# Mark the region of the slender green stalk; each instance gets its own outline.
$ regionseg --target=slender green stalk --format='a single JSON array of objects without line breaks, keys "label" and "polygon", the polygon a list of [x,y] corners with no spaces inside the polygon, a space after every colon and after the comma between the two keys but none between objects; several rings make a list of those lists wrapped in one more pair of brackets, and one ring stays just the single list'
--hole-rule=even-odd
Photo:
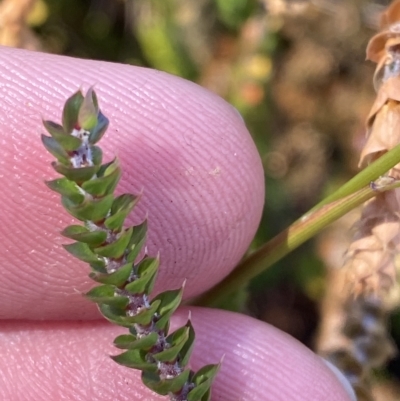
[{"label": "slender green stalk", "polygon": [[[328,204],[321,206],[318,210],[310,211],[247,258],[242,261],[225,279],[216,286],[195,300],[194,304],[201,306],[211,306],[217,303],[236,290],[242,287],[253,278],[295,249],[331,223],[374,196],[378,193],[400,187],[400,182],[392,180],[388,185],[382,180],[378,180],[352,194]],[[397,152],[400,153],[400,148],[398,145]]]},{"label": "slender green stalk", "polygon": [[322,206],[347,196],[359,190],[386,173],[397,164],[400,163],[400,144],[399,144],[376,160],[364,169],[333,193],[325,198],[310,210],[313,211]]}]

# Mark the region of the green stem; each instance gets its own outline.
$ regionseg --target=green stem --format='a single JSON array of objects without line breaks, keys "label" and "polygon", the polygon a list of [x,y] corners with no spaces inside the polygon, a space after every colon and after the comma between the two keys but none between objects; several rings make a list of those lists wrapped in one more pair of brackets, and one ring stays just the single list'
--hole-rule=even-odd
[{"label": "green stem", "polygon": [[[316,210],[307,213],[281,233],[276,236],[255,252],[245,259],[221,282],[216,286],[195,300],[193,304],[200,306],[210,306],[216,304],[234,291],[242,287],[253,278],[295,249],[331,223],[374,196],[381,192],[400,187],[400,181],[395,181],[389,185],[381,184],[378,179],[375,185],[369,185],[346,197],[323,206]],[[396,150],[400,153],[400,147]]]},{"label": "green stem", "polygon": [[386,173],[397,164],[400,163],[400,144],[399,144],[376,160],[364,169],[333,193],[325,198],[309,211],[314,211],[322,206],[354,193]]}]

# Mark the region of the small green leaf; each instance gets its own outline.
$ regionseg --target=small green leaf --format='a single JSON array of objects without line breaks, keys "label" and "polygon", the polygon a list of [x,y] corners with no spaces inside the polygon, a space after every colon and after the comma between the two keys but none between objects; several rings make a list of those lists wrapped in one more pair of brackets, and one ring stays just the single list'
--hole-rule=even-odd
[{"label": "small green leaf", "polygon": [[146,326],[150,324],[158,307],[160,302],[158,301],[153,301],[150,306],[150,308],[144,308],[138,313],[134,316],[127,318],[133,323],[140,324]]},{"label": "small green leaf", "polygon": [[63,111],[62,124],[66,133],[68,134],[71,133],[74,128],[77,128],[79,110],[83,102],[84,98],[80,90],[78,91],[67,100],[64,107]]},{"label": "small green leaf", "polygon": [[176,377],[171,379],[160,380],[158,373],[148,372],[142,372],[142,380],[145,385],[156,393],[164,396],[170,393],[175,393],[182,389],[185,383],[188,381],[190,372],[189,370],[186,370]]},{"label": "small green leaf", "polygon": [[111,230],[116,231],[120,230],[127,216],[131,211],[138,201],[140,197],[136,197],[130,194],[124,194],[119,196],[115,199],[110,212],[111,216],[107,218],[104,224],[107,228]]},{"label": "small green leaf", "polygon": [[121,365],[132,368],[144,371],[155,372],[157,371],[157,365],[153,363],[146,362],[146,353],[140,350],[129,350],[119,355],[111,357],[114,361]]},{"label": "small green leaf", "polygon": [[113,205],[112,204],[111,215],[112,215],[121,210],[123,210],[130,206],[131,202],[137,202],[138,198],[138,197],[131,194],[123,194],[115,198]]},{"label": "small green leaf", "polygon": [[188,338],[181,350],[179,354],[179,361],[181,365],[183,367],[187,365],[189,361],[192,350],[193,350],[195,337],[195,332],[192,325],[190,320],[186,323],[186,327],[188,328]]},{"label": "small green leaf", "polygon": [[77,241],[86,243],[92,246],[97,246],[101,244],[105,241],[107,237],[107,232],[98,230],[96,231],[89,231],[86,227],[77,225],[70,225],[60,233],[66,237]]},{"label": "small green leaf", "polygon": [[123,285],[127,281],[131,274],[132,270],[132,264],[130,263],[121,267],[116,271],[112,273],[108,274],[104,274],[90,273],[89,277],[100,283],[113,285],[119,287]]},{"label": "small green leaf", "polygon": [[154,311],[158,308],[160,301],[153,302],[150,309],[145,309],[137,315],[133,316],[126,316],[126,311],[118,308],[103,304],[98,305],[100,311],[106,319],[115,324],[131,329],[133,324],[137,323],[138,324],[146,325],[150,323],[154,314]]},{"label": "small green leaf", "polygon": [[98,178],[99,177],[103,177],[108,168],[114,164],[115,163],[117,163],[117,158],[114,158],[112,161],[102,164],[99,169],[97,173]]},{"label": "small green leaf", "polygon": [[94,249],[95,253],[102,256],[111,258],[118,259],[122,257],[129,242],[132,234],[133,228],[128,229],[123,231],[115,241],[109,244]]},{"label": "small green leaf", "polygon": [[[187,400],[190,401],[207,401],[209,400],[210,388],[212,384],[212,381],[207,381],[197,386],[192,390],[188,393]],[[206,398],[202,397],[206,396]]]},{"label": "small green leaf", "polygon": [[100,285],[102,286],[97,286],[93,288],[87,293],[84,295],[91,298],[94,297],[105,297],[109,298],[110,297],[114,297],[115,293],[115,289],[113,286],[109,285]]},{"label": "small green leaf", "polygon": [[109,120],[99,111],[97,118],[98,119],[97,124],[90,132],[89,138],[89,142],[90,144],[94,144],[98,142],[102,137],[106,131],[108,127],[109,123]]},{"label": "small green leaf", "polygon": [[150,350],[157,343],[158,339],[158,335],[155,331],[145,336],[141,337],[143,338],[138,339],[134,336],[130,334],[118,336],[114,341],[115,346],[120,349],[135,349]]},{"label": "small green leaf", "polygon": [[[129,349],[129,345],[137,341],[137,337],[135,335],[129,334],[118,335],[114,340],[114,346],[120,349]],[[154,335],[155,333],[157,337],[157,335],[155,332]]]},{"label": "small green leaf", "polygon": [[103,316],[112,323],[128,328],[132,327],[132,321],[131,323],[125,314],[125,310],[118,309],[109,305],[105,304],[99,304],[98,307]]},{"label": "small green leaf", "polygon": [[139,254],[146,240],[147,228],[147,219],[142,224],[133,227],[133,231],[130,242],[127,247],[127,250],[129,250],[127,257],[127,261],[134,262]]},{"label": "small green leaf", "polygon": [[221,364],[220,363],[218,364],[212,364],[204,366],[195,373],[192,379],[192,382],[197,385],[198,385],[206,381],[214,378],[218,372],[220,368]]},{"label": "small green leaf", "polygon": [[167,337],[167,341],[171,346],[160,352],[152,355],[156,360],[162,362],[174,362],[177,358],[179,353],[184,346],[189,337],[189,327],[181,327],[172,334]]},{"label": "small green leaf", "polygon": [[153,288],[155,280],[159,265],[159,258],[144,258],[139,264],[137,268],[137,272],[138,278],[131,282],[124,287],[129,291],[133,293],[140,293],[150,294]]},{"label": "small green leaf", "polygon": [[125,286],[125,289],[134,294],[148,293],[146,293],[145,289],[148,283],[148,281],[152,278],[149,276],[144,276],[146,277],[141,277],[137,278],[133,281]]},{"label": "small green leaf", "polygon": [[216,375],[220,367],[220,363],[216,365],[207,365],[202,368],[192,377],[192,382],[197,386],[189,392],[187,398],[188,401],[202,401],[207,399],[202,398],[209,390]]},{"label": "small green leaf", "polygon": [[65,250],[77,258],[85,262],[90,264],[94,263],[99,262],[99,258],[93,253],[87,244],[79,242],[75,242],[75,243],[64,245],[63,246]]},{"label": "small green leaf", "polygon": [[126,308],[129,302],[128,298],[126,297],[115,295],[115,287],[110,285],[104,285],[95,287],[84,295],[89,299],[94,302],[100,304],[106,304],[113,307],[120,309]]},{"label": "small green leaf", "polygon": [[107,274],[106,264],[105,260],[101,259],[100,259],[95,262],[91,263],[90,262],[90,266],[93,271],[93,272],[101,274]]},{"label": "small green leaf", "polygon": [[211,401],[211,384],[210,386],[207,390],[203,395],[200,401]]},{"label": "small green leaf", "polygon": [[113,193],[119,181],[121,175],[121,171],[119,167],[113,170],[114,171],[107,175],[87,181],[82,184],[82,187],[85,191],[94,196],[103,196],[107,194]]},{"label": "small green leaf", "polygon": [[97,96],[93,88],[94,87],[90,87],[90,89],[89,89],[92,93],[92,100],[95,108],[98,113],[99,111],[99,105]]},{"label": "small green leaf", "polygon": [[99,167],[101,166],[102,160],[102,156],[103,154],[101,148],[96,146],[91,146],[93,164]]},{"label": "small green leaf", "polygon": [[60,134],[66,135],[66,132],[65,132],[63,127],[60,125],[54,122],[46,120],[43,120],[42,122],[45,128],[52,137],[55,134],[61,135]]},{"label": "small green leaf", "polygon": [[71,181],[64,177],[50,181],[45,181],[46,185],[52,190],[70,199],[70,201],[76,204],[80,203],[84,200],[84,196],[79,190],[79,188],[76,183]]},{"label": "small green leaf", "polygon": [[77,149],[82,145],[82,140],[69,134],[66,134],[62,126],[55,123],[51,121],[43,121],[44,126],[54,139],[67,151],[73,151]]},{"label": "small green leaf", "polygon": [[89,180],[95,175],[99,168],[97,165],[78,168],[64,166],[64,165],[56,163],[57,162],[52,162],[52,166],[54,170],[63,175],[68,179],[75,182],[80,183],[84,182]]},{"label": "small green leaf", "polygon": [[90,200],[91,199],[86,199],[85,201],[78,205],[75,204],[65,197],[62,197],[61,201],[66,210],[73,216],[78,219],[82,221],[88,221],[98,222],[103,220],[109,212],[111,206],[113,201],[113,194],[109,194],[104,197]]},{"label": "small green leaf", "polygon": [[79,109],[78,116],[78,122],[79,126],[86,130],[91,130],[97,125],[98,121],[97,117],[98,115],[98,110],[97,99],[94,94],[92,87],[87,92]]},{"label": "small green leaf", "polygon": [[70,164],[69,156],[68,154],[63,148],[54,138],[45,136],[46,135],[41,135],[42,142],[47,151],[50,153],[61,163],[68,165]]},{"label": "small green leaf", "polygon": [[171,316],[180,304],[182,298],[183,290],[183,286],[181,289],[177,290],[166,291],[156,296],[153,300],[153,302],[160,301],[160,306],[157,311],[160,317],[156,323],[156,327],[163,331],[168,324]]}]

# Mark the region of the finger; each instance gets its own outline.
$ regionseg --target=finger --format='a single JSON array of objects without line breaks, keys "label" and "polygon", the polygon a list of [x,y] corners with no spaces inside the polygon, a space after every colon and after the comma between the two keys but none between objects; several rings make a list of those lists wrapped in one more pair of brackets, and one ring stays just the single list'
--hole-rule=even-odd
[{"label": "finger", "polygon": [[[0,399],[12,401],[38,400],[77,400],[82,399],[123,401],[128,400],[162,400],[166,398],[155,396],[140,384],[140,373],[117,365],[107,357],[108,353],[117,354],[110,345],[110,339],[121,333],[121,329],[97,322],[78,323],[74,322],[22,323],[6,323],[1,335],[2,346],[0,350]],[[276,329],[246,316],[222,311],[194,308],[191,312],[196,333],[196,343],[192,361],[193,368],[197,369],[206,364],[218,362],[225,355],[220,372],[213,387],[213,400],[230,401],[252,401],[256,400],[271,401],[306,401],[313,400],[336,401],[350,401],[349,397],[337,379],[318,357],[292,338]],[[182,324],[187,319],[188,310],[179,312],[176,323]]]},{"label": "finger", "polygon": [[138,224],[148,212],[149,226],[148,246],[150,254],[161,253],[161,269],[156,290],[179,287],[187,279],[185,296],[194,296],[218,282],[233,268],[246,250],[259,222],[263,201],[263,173],[257,151],[238,113],[220,98],[192,83],[157,71],[103,62],[75,59],[6,48],[0,48],[0,83],[2,98],[0,109],[0,133],[2,150],[0,184],[2,254],[0,258],[0,318],[63,319],[97,318],[97,312],[79,295],[89,287],[87,265],[76,261],[60,247],[65,240],[57,233],[73,221],[60,206],[58,197],[46,188],[43,181],[57,177],[48,164],[53,159],[42,147],[39,137],[43,129],[40,117],[60,121],[62,107],[67,97],[81,87],[95,86],[103,112],[110,118],[111,125],[105,138],[101,143],[108,161],[116,155],[120,158],[123,170],[119,192],[143,193],[139,206],[135,209],[133,221]]}]

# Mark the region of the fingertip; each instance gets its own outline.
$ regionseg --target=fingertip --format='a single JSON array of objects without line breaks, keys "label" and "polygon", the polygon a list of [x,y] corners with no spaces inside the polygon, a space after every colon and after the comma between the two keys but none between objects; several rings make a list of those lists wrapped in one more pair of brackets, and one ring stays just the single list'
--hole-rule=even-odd
[{"label": "fingertip", "polygon": [[[52,399],[76,400],[83,397],[99,401],[112,399],[116,401],[160,399],[143,386],[140,380],[140,372],[117,365],[107,356],[120,353],[111,344],[116,335],[127,333],[124,329],[102,322],[5,322],[0,335],[3,346],[0,350],[0,398],[12,401],[25,400],[26,394],[38,401]],[[320,358],[288,335],[264,323],[246,316],[222,311],[192,308],[191,316],[196,335],[194,350],[189,366],[196,371],[205,365],[219,363],[225,355],[219,372],[212,387],[212,400],[241,401],[306,401],[313,400],[336,401],[352,401],[347,392],[338,379]],[[173,329],[186,324],[188,312],[186,308],[179,311],[173,319]]]},{"label": "fingertip", "polygon": [[[213,387],[213,399],[251,401],[255,400],[272,401],[298,401],[313,400],[336,401],[351,401],[348,390],[332,372],[320,358],[292,337],[269,325],[247,316],[225,311],[214,310],[202,308],[192,308],[192,319],[196,334],[196,344],[193,355],[192,368],[197,369],[206,364],[218,363],[223,355],[225,355],[220,372]],[[184,321],[177,316],[175,321],[182,325]]]},{"label": "fingertip", "polygon": [[[262,165],[256,148],[237,112],[219,97],[192,83],[158,71],[123,65],[64,57],[5,48],[1,48],[0,75],[4,90],[4,101],[0,110],[0,129],[3,157],[0,163],[3,171],[1,201],[4,212],[0,218],[6,232],[13,232],[2,240],[5,251],[0,257],[3,279],[0,288],[0,314],[4,317],[28,318],[78,318],[95,314],[82,298],[77,298],[71,288],[88,289],[87,266],[67,255],[60,245],[64,241],[57,233],[73,221],[60,206],[58,197],[46,188],[42,181],[56,176],[49,166],[51,158],[43,149],[38,138],[41,128],[40,115],[59,122],[63,103],[77,88],[95,85],[102,110],[112,122],[102,144],[106,160],[118,155],[124,174],[117,191],[139,193],[143,188],[143,194],[130,222],[138,223],[148,214],[148,247],[150,254],[161,254],[161,265],[157,290],[180,287],[183,280],[187,279],[185,297],[195,296],[214,285],[233,269],[249,246],[260,220],[264,198],[264,185]],[[22,267],[18,271],[4,268],[17,259]],[[32,310],[32,299],[42,298],[37,310]],[[16,310],[30,310],[29,315],[15,315]],[[29,274],[30,282],[20,283]],[[23,296],[15,296],[22,288]],[[46,283],[39,288],[36,283]]]}]

